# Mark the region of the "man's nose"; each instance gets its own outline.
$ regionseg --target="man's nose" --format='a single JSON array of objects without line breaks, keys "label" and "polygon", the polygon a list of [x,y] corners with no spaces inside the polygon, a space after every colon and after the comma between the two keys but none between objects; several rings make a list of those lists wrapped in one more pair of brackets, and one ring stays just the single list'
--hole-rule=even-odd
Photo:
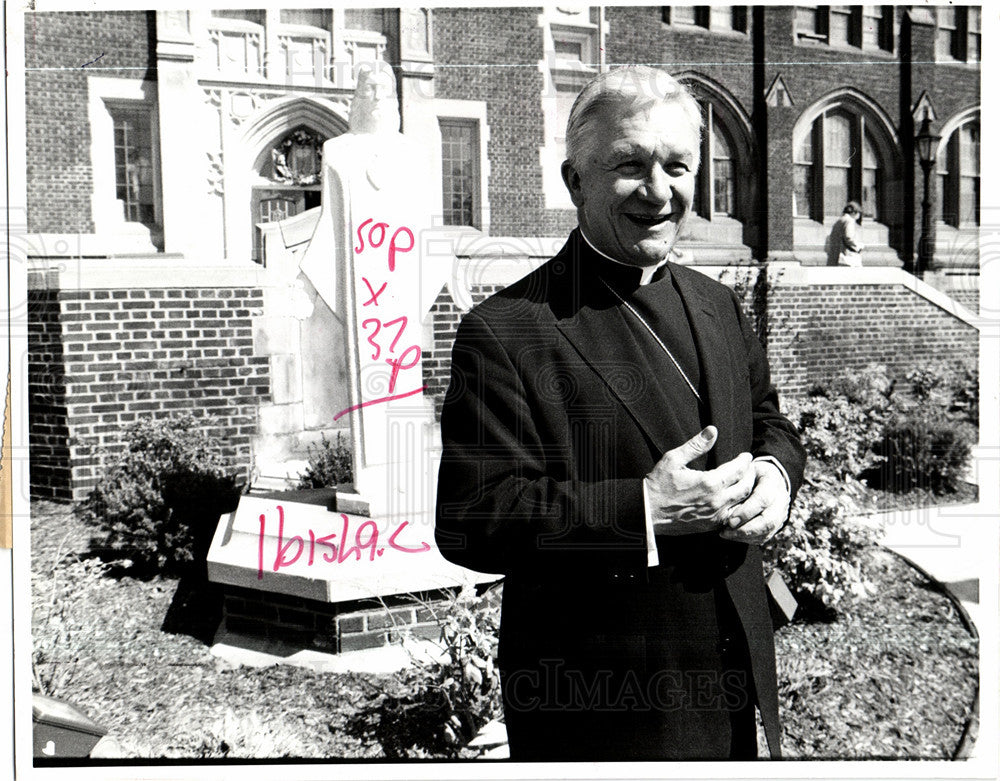
[{"label": "man's nose", "polygon": [[639,189],[639,194],[643,199],[660,204],[666,204],[672,197],[672,188],[671,177],[660,166],[653,166]]}]

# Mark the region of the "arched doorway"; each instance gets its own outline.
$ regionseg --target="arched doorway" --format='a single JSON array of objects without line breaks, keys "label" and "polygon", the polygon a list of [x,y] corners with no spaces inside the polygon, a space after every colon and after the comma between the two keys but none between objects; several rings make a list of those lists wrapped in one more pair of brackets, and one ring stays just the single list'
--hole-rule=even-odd
[{"label": "arched doorway", "polygon": [[266,247],[265,238],[270,226],[320,205],[320,192],[322,157],[322,145],[326,137],[303,123],[280,136],[275,143],[264,148],[254,162],[251,195],[252,260],[266,266]]}]

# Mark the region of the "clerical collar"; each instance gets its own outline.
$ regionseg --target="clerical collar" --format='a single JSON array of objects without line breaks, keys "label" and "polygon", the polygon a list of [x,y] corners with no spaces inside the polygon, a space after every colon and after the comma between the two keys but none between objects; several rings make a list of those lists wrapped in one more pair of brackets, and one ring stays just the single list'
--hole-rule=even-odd
[{"label": "clerical collar", "polygon": [[624,263],[610,256],[596,248],[586,235],[581,228],[580,235],[588,246],[598,255],[620,266],[626,268],[640,271],[639,286],[644,286],[650,283],[653,277],[656,273],[668,260],[669,256],[655,266],[642,267]]}]

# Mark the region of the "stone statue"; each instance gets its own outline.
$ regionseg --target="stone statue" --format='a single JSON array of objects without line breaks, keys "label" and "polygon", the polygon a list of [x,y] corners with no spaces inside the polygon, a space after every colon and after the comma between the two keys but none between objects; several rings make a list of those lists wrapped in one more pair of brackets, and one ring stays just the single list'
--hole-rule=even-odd
[{"label": "stone statue", "polygon": [[353,134],[367,134],[398,133],[400,126],[400,118],[395,91],[395,82],[391,71],[384,69],[362,68],[358,74],[355,94],[352,100],[349,113],[349,132]]},{"label": "stone statue", "polygon": [[[423,273],[421,237],[432,227],[433,200],[426,163],[429,155],[401,133],[394,76],[389,65],[361,68],[349,114],[349,132],[324,143],[321,212],[317,227],[299,268],[344,326],[351,405],[335,417],[340,423],[350,420],[355,464],[355,483],[359,493],[367,494],[373,508],[391,506],[395,500],[384,496],[393,468],[422,469],[421,454],[401,452],[394,440],[392,416],[409,416],[422,427],[434,418],[422,396],[422,325],[428,296],[421,294],[422,287],[442,286],[451,264],[444,264],[443,275]],[[427,500],[411,494],[406,503],[423,505]],[[415,505],[397,511],[415,513]]]}]

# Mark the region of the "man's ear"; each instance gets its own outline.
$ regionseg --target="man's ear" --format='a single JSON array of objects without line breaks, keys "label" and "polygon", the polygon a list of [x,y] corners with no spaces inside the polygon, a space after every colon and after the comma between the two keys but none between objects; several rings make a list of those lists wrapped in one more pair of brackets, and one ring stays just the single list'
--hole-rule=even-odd
[{"label": "man's ear", "polygon": [[580,175],[574,165],[568,159],[562,163],[561,171],[563,180],[571,197],[573,204],[578,208],[583,205],[583,198]]}]

